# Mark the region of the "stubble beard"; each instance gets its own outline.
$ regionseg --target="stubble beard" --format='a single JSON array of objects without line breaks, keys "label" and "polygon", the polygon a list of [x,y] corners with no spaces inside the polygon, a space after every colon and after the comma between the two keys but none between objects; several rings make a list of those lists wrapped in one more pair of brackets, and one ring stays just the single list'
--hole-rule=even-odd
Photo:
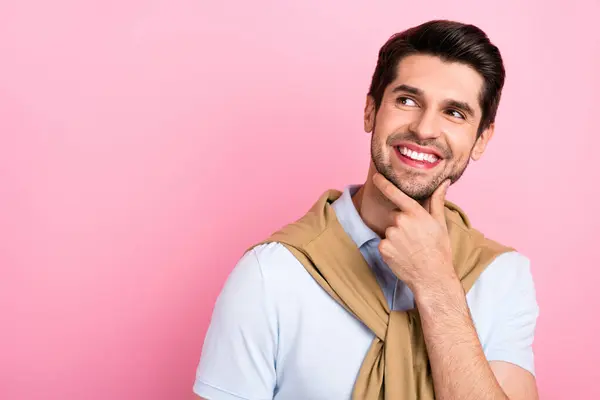
[{"label": "stubble beard", "polygon": [[[435,191],[446,179],[450,179],[452,184],[458,181],[466,169],[469,163],[470,157],[467,158],[463,165],[458,168],[454,167],[452,172],[448,174],[441,173],[428,182],[424,183],[419,182],[419,173],[405,171],[405,176],[401,179],[396,173],[390,161],[386,163],[383,150],[387,146],[375,137],[377,136],[373,133],[371,139],[371,158],[376,170],[401,191],[418,202],[422,202],[429,198]],[[451,158],[446,159],[451,161]]]}]

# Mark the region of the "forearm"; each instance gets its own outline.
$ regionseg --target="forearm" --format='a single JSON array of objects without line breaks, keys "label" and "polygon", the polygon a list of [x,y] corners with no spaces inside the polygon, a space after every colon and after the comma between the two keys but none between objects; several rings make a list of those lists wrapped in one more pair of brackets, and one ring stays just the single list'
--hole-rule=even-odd
[{"label": "forearm", "polygon": [[437,290],[431,288],[425,289],[420,293],[415,293],[416,303],[420,314],[423,331],[431,366],[435,390],[436,398],[442,400],[485,400],[489,399],[498,400],[508,400],[494,375],[484,354],[471,318],[463,289],[461,283],[457,280]]}]

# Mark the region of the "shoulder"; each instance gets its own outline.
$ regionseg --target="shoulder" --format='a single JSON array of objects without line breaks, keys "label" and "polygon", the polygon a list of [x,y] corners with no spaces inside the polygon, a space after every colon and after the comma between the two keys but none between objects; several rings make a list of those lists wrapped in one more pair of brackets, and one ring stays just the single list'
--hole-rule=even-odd
[{"label": "shoulder", "polygon": [[263,280],[267,279],[271,275],[281,269],[286,269],[298,262],[289,250],[282,244],[278,242],[270,242],[256,245],[246,250],[242,255],[231,272],[229,280],[243,280],[238,278],[238,276],[248,278]]},{"label": "shoulder", "polygon": [[270,279],[281,274],[286,274],[303,266],[299,262],[283,243],[275,241],[266,243],[262,243],[251,248],[243,255],[238,264],[242,266],[247,265],[261,275],[262,279]]},{"label": "shoulder", "polygon": [[[260,283],[261,290],[265,291],[269,296],[285,295],[287,291],[302,284],[311,282],[310,276],[297,258],[290,252],[286,246],[279,242],[268,242],[259,244],[248,249],[240,259],[231,274],[231,279],[245,285],[251,285],[253,282]],[[233,275],[240,275],[241,279],[236,279]]]},{"label": "shoulder", "polygon": [[533,274],[531,270],[531,263],[528,257],[516,251],[510,251],[497,256],[481,274],[467,295],[467,300],[475,320],[491,322],[503,318],[508,318],[520,314],[529,316],[533,322],[537,318],[539,311]]},{"label": "shoulder", "polygon": [[475,296],[483,296],[497,300],[506,296],[518,293],[524,294],[527,292],[531,297],[535,298],[535,286],[531,268],[531,262],[529,258],[523,254],[517,251],[508,251],[497,256],[480,275],[469,293]]},{"label": "shoulder", "polygon": [[251,248],[244,256],[245,257],[252,255],[256,261],[262,265],[268,266],[274,263],[288,262],[294,258],[287,248],[281,243],[276,241],[270,241],[272,242],[262,243]]},{"label": "shoulder", "polygon": [[525,255],[517,251],[513,250],[498,255],[489,265],[482,274],[482,278],[486,280],[497,278],[504,282],[512,282],[526,280],[532,280],[531,265],[530,259]]},{"label": "shoulder", "polygon": [[239,259],[229,274],[216,300],[212,320],[212,325],[223,330],[231,330],[240,326],[254,327],[255,318],[262,315],[270,320],[276,317],[275,310],[281,286],[286,286],[284,281],[277,275],[279,270],[284,269],[286,265],[293,263],[293,256],[281,245],[277,243],[270,243],[256,246],[245,251]]}]

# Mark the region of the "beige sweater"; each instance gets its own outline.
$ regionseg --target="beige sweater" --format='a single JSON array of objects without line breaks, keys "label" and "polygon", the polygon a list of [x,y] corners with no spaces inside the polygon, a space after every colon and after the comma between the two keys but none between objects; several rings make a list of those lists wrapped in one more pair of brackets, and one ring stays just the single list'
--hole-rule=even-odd
[{"label": "beige sweater", "polygon": [[[371,269],[354,243],[340,225],[330,204],[342,194],[338,191],[330,190],[323,194],[306,215],[297,221],[284,227],[262,243],[279,242],[288,248],[318,283],[343,307],[361,321],[374,333],[375,337],[362,364],[353,392],[353,400],[407,400],[412,399],[427,400],[434,399],[434,388],[418,310],[414,309],[406,312],[391,311]],[[446,202],[446,218],[452,249],[454,266],[466,294],[486,267],[499,255],[512,249],[485,238],[481,233],[472,228],[468,219],[462,210],[450,202]]]}]

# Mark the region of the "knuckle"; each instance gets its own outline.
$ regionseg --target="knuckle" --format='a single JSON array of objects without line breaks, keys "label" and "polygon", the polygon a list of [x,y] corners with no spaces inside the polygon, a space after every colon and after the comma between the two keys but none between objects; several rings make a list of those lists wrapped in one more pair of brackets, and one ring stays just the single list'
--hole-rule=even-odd
[{"label": "knuckle", "polygon": [[388,240],[382,240],[379,246],[379,251],[382,257],[383,257],[388,260],[393,258],[393,254],[394,254],[393,250],[393,246],[391,244]]},{"label": "knuckle", "polygon": [[391,246],[395,243],[397,243],[401,238],[401,228],[396,227],[392,226],[392,227],[387,228],[385,234],[387,240],[388,238],[388,245]]},{"label": "knuckle", "polygon": [[394,215],[394,222],[396,226],[398,226],[402,224],[403,219],[402,214],[398,213]]},{"label": "knuckle", "polygon": [[[395,230],[394,227],[387,227],[385,231],[385,237],[388,239],[392,238],[395,234]],[[382,243],[385,241],[386,241],[387,244],[387,240],[383,240],[382,239]]]},{"label": "knuckle", "polygon": [[385,256],[389,253],[387,252],[388,246],[388,244],[386,239],[382,239],[378,246],[378,248],[379,252],[384,256]]}]

